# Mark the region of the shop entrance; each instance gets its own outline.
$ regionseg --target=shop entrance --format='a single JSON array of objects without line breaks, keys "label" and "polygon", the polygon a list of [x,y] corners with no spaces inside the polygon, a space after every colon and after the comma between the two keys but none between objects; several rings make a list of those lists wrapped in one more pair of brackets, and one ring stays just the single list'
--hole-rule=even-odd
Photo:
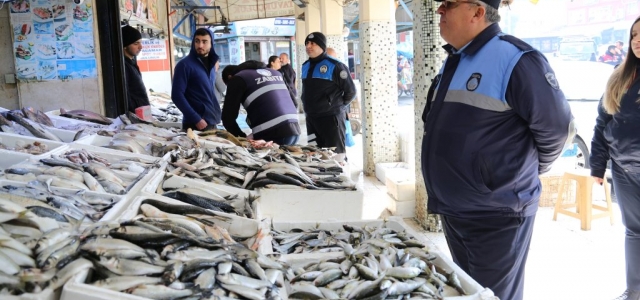
[{"label": "shop entrance", "polygon": [[252,60],[261,61],[260,48],[260,42],[246,42],[245,45],[245,56],[246,60]]}]

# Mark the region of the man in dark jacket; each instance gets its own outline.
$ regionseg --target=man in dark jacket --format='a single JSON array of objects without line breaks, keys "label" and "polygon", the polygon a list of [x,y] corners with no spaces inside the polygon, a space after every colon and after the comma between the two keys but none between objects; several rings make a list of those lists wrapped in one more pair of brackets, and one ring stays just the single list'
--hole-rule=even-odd
[{"label": "man in dark jacket", "polygon": [[524,272],[541,190],[539,174],[546,172],[562,152],[565,145],[573,139],[572,115],[552,69],[544,56],[525,42],[500,32],[498,8],[501,0],[442,2],[437,11],[440,15],[440,35],[449,44],[444,47],[449,54],[442,68],[431,84],[422,118],[424,123],[421,157],[422,171],[428,196],[428,211],[442,215],[443,228],[454,262],[481,285],[490,288],[500,299],[523,300]]},{"label": "man in dark jacket", "polygon": [[150,104],[149,100],[139,67],[137,65],[135,58],[142,51],[141,37],[141,33],[136,29],[128,25],[121,28],[123,47],[125,66],[125,80],[127,88],[127,99],[128,111],[136,114],[136,108],[142,107],[151,105]]},{"label": "man in dark jacket", "polygon": [[293,93],[294,96],[297,96],[296,81],[296,73],[290,62],[289,57],[287,53],[281,53],[279,57],[281,62],[281,69],[279,70],[282,74],[286,84]]},{"label": "man in dark jacket", "polygon": [[282,75],[278,71],[267,68],[262,62],[250,60],[245,62],[238,66],[232,65],[226,66],[222,73],[223,80],[227,85],[227,92],[222,113],[222,120],[226,130],[236,136],[246,137],[236,122],[241,104],[247,112],[247,122],[252,130],[250,138],[260,140],[272,141],[281,145],[293,145],[297,142],[300,132],[296,107],[291,103],[290,95]]},{"label": "man in dark jacket", "polygon": [[188,56],[179,61],[175,68],[171,96],[173,101],[183,114],[182,126],[184,131],[189,128],[202,131],[215,128],[220,121],[221,115],[221,110],[214,91],[216,71],[218,64],[219,57],[212,48],[213,42],[213,38],[211,33],[208,29],[202,28],[198,28],[195,33],[192,42],[191,50]]},{"label": "man in dark jacket", "polygon": [[313,32],[306,37],[305,46],[309,59],[303,63],[301,76],[303,89],[301,97],[306,117],[308,144],[323,147],[335,147],[335,152],[344,157],[346,151],[345,144],[345,132],[346,108],[356,96],[356,89],[347,66],[338,60],[326,55],[326,38],[321,32]]}]

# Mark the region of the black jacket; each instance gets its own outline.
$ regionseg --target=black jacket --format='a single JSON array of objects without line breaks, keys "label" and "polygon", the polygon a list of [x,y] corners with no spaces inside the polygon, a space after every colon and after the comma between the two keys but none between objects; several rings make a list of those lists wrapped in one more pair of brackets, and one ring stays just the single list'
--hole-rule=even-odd
[{"label": "black jacket", "polygon": [[627,92],[622,97],[620,105],[620,112],[613,115],[609,114],[604,110],[601,99],[598,109],[598,116],[596,120],[592,142],[590,161],[591,169],[591,175],[596,177],[603,178],[607,167],[607,163],[609,159],[620,166],[640,168],[640,133],[638,129],[640,128],[640,104],[636,102],[639,96],[640,88],[640,69],[636,73],[636,78]]},{"label": "black jacket", "polygon": [[135,109],[139,107],[144,106],[150,105],[149,99],[146,90],[139,68],[136,63],[131,59],[125,56],[124,58],[125,62],[125,79],[128,91],[127,96],[128,110],[133,113],[135,113]]},{"label": "black jacket", "polygon": [[282,65],[281,69],[279,70],[283,75],[285,82],[285,83],[293,94],[295,100],[295,96],[297,96],[297,90],[295,84],[296,73],[291,64],[285,64],[287,65]]},{"label": "black jacket", "polygon": [[[247,112],[247,123],[251,126],[254,139],[263,139],[268,141],[300,134],[300,127],[296,117],[295,122],[289,119],[280,121],[267,129],[259,132],[257,130],[256,125],[262,124],[266,120],[274,119],[284,114],[297,114],[295,107],[288,103],[289,99],[289,92],[278,89],[275,89],[264,92],[260,92],[255,89],[259,88],[254,84],[248,84],[247,81],[251,76],[241,75],[235,75],[247,70],[252,70],[257,78],[261,76],[255,71],[261,69],[270,71],[269,72],[282,80],[281,74],[275,70],[269,69],[261,62],[249,60],[239,65],[233,77],[228,82],[224,105],[222,112],[222,121],[225,129],[235,136],[245,137],[246,135],[241,129],[236,122],[239,112],[240,106],[244,105]],[[256,97],[251,101],[252,105],[248,108],[247,97]],[[267,86],[274,82],[263,82]]]},{"label": "black jacket", "polygon": [[301,76],[303,89],[301,98],[304,106],[304,110],[307,115],[312,117],[316,117],[336,115],[343,113],[346,107],[356,96],[356,89],[347,67],[341,62],[323,53],[323,54],[315,58],[307,60],[302,67],[302,72]]}]

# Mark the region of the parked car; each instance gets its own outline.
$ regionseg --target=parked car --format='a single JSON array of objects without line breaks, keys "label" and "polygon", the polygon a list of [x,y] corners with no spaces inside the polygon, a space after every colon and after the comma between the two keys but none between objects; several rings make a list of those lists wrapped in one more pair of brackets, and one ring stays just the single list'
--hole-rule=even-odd
[{"label": "parked car", "polygon": [[[585,61],[568,61],[552,58],[548,59],[555,73],[560,87],[569,103],[572,113],[574,117],[577,130],[573,145],[564,152],[561,159],[573,159],[573,164],[575,168],[590,168],[589,161],[593,131],[596,121],[599,102],[604,92],[608,79],[613,71],[614,67],[610,65],[597,62]],[[615,201],[615,195],[612,186],[612,197]]]}]

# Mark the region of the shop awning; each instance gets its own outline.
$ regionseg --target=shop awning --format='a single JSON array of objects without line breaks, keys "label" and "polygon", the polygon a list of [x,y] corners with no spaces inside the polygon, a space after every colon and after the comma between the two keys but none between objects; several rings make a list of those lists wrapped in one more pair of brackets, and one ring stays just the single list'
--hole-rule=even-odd
[{"label": "shop awning", "polygon": [[223,23],[223,21],[228,22],[259,19],[279,17],[289,16],[293,16],[295,13],[294,9],[295,5],[293,1],[289,0],[202,0],[191,0],[196,1],[209,2],[205,5],[212,5],[219,6],[221,9],[212,9],[204,11],[203,15],[207,18],[206,24],[218,25]]}]

